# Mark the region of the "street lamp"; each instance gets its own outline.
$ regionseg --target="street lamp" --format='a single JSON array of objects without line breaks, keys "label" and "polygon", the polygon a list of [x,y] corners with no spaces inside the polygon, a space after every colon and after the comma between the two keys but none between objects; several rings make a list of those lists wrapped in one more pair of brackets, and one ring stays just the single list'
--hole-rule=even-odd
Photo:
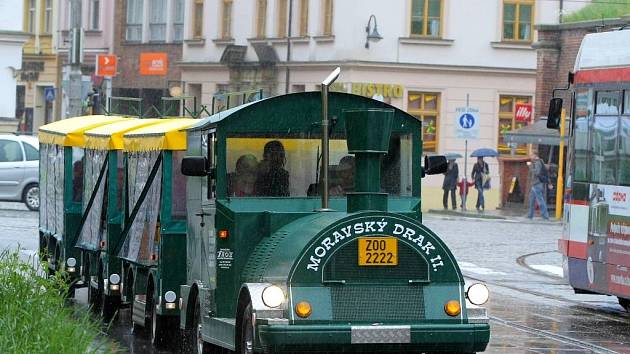
[{"label": "street lamp", "polygon": [[[369,48],[369,42],[370,40],[377,41],[381,40],[383,38],[378,32],[377,27],[377,23],[375,15],[371,14],[369,18],[368,23],[365,29],[366,33],[366,38],[365,49]],[[374,25],[372,30],[370,33],[370,24],[372,21],[373,18],[374,20]]]}]

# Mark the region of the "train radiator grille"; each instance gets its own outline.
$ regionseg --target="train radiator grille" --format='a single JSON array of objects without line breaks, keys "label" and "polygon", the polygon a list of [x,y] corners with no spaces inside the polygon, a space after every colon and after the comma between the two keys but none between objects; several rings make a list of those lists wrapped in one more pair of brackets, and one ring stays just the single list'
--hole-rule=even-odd
[{"label": "train radiator grille", "polygon": [[335,285],[331,286],[333,321],[339,321],[358,322],[415,321],[424,319],[423,287],[419,285],[389,286],[366,285]]}]

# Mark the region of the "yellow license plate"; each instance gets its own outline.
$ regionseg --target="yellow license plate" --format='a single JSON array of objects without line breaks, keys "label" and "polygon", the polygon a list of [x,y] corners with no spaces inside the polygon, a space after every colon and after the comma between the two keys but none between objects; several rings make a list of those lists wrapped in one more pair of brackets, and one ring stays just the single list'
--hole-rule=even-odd
[{"label": "yellow license plate", "polygon": [[358,240],[358,262],[359,266],[394,266],[398,265],[398,257],[397,239],[393,237],[360,237]]}]

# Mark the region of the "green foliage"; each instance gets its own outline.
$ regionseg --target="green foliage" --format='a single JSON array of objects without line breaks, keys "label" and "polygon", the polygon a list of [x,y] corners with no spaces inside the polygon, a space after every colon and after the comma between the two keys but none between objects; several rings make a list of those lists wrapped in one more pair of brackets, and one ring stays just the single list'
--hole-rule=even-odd
[{"label": "green foliage", "polygon": [[630,0],[593,0],[592,3],[575,12],[569,14],[563,17],[562,23],[604,19],[607,18],[617,18],[630,13]]},{"label": "green foliage", "polygon": [[73,306],[65,306],[64,294],[69,290],[61,275],[48,277],[34,266],[34,257],[27,262],[19,260],[18,252],[4,250],[0,254],[0,347],[3,353],[86,353],[107,352],[111,350],[103,345],[103,340],[99,335],[99,325],[84,311],[75,313]]}]

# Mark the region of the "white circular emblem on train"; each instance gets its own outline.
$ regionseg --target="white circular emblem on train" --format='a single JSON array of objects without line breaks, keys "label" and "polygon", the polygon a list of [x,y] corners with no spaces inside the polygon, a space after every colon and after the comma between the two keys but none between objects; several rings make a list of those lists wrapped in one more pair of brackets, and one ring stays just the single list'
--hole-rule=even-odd
[{"label": "white circular emblem on train", "polygon": [[594,280],[594,275],[593,262],[591,257],[588,257],[586,264],[587,272],[587,276],[589,283],[589,284],[593,284]]}]

